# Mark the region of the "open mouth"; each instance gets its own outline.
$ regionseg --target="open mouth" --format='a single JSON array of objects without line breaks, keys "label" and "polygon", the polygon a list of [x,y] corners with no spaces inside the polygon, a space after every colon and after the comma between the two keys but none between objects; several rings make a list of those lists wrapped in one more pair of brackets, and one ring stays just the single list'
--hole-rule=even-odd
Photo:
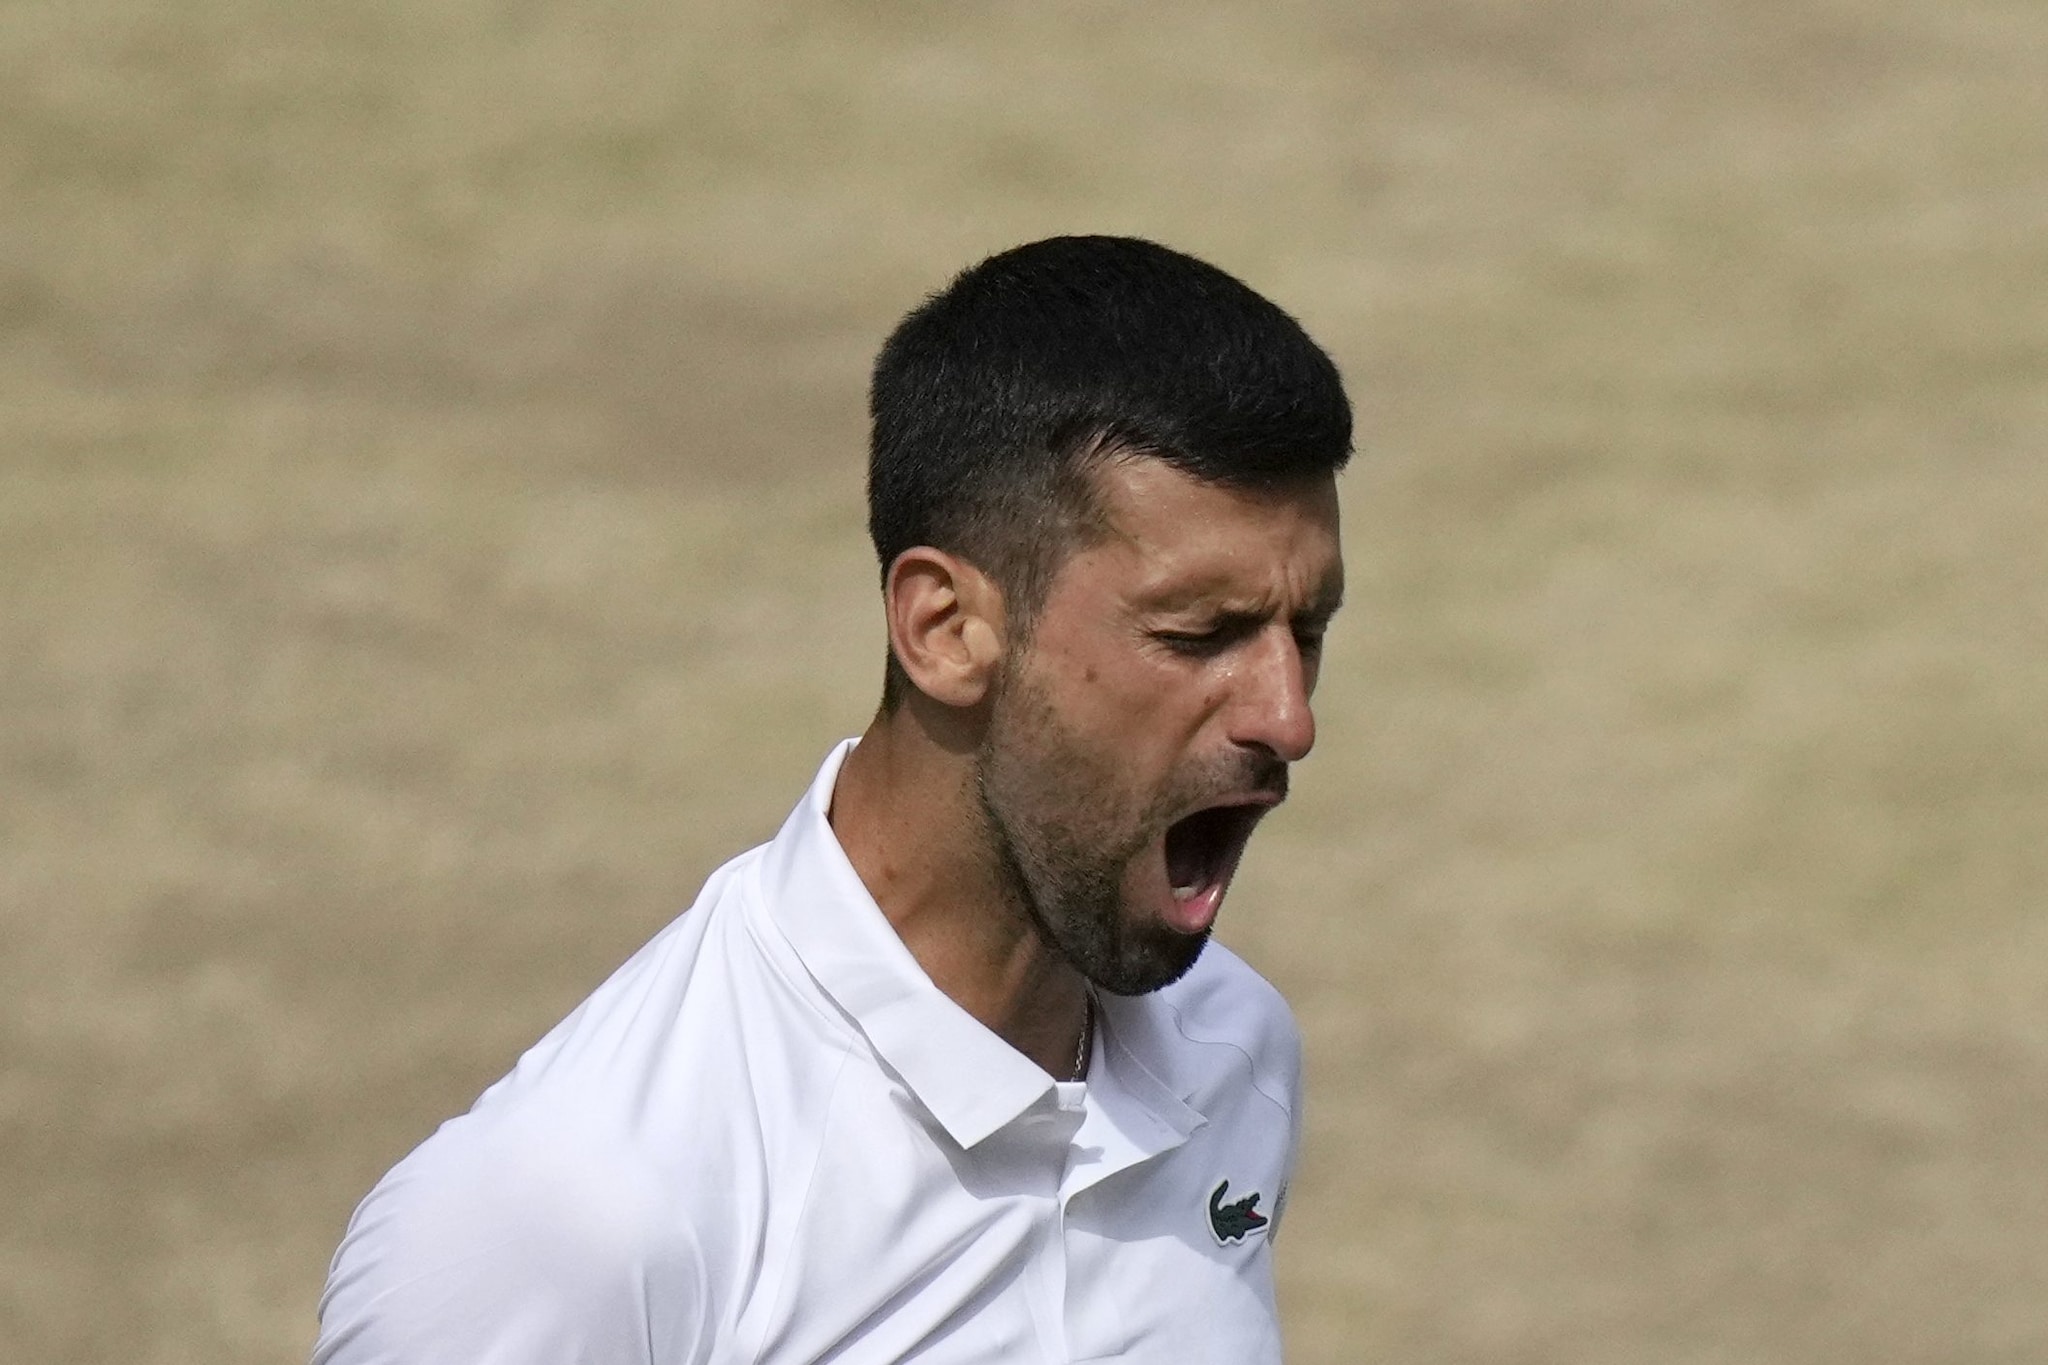
[{"label": "open mouth", "polygon": [[1183,932],[1200,932],[1208,927],[1255,827],[1269,808],[1264,802],[1210,806],[1182,818],[1167,829],[1163,841],[1167,880],[1174,903],[1172,918]]}]

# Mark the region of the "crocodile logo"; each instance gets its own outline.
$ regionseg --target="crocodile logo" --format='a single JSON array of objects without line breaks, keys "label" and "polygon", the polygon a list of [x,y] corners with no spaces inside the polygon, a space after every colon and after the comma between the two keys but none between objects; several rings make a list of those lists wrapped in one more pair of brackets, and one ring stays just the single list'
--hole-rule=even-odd
[{"label": "crocodile logo", "polygon": [[1227,1179],[1220,1182],[1211,1193],[1208,1202],[1209,1225],[1219,1245],[1243,1241],[1247,1236],[1266,1229],[1269,1219],[1256,1211],[1262,1194],[1254,1192],[1238,1200],[1227,1203],[1223,1202],[1231,1184]]}]

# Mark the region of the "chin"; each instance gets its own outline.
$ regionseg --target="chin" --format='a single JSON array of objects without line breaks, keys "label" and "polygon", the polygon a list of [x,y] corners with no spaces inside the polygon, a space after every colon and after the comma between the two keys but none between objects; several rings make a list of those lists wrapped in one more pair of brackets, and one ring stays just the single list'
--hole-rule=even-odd
[{"label": "chin", "polygon": [[1142,996],[1176,983],[1192,969],[1210,939],[1209,928],[1189,935],[1155,926],[1150,933],[1128,937],[1113,964],[1097,964],[1098,970],[1082,969],[1098,989],[1120,996]]}]

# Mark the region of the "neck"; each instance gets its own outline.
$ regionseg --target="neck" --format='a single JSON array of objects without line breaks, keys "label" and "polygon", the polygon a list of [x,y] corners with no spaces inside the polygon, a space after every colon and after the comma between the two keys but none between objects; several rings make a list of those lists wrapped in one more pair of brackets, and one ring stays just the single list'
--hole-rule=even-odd
[{"label": "neck", "polygon": [[985,1026],[1057,1078],[1073,1077],[1075,1050],[1087,1016],[1086,982],[1038,935],[993,851],[975,781],[973,735],[950,713],[929,714],[932,704],[915,696],[873,722],[838,774],[830,817],[835,834],[855,870],[903,942],[936,986]]}]

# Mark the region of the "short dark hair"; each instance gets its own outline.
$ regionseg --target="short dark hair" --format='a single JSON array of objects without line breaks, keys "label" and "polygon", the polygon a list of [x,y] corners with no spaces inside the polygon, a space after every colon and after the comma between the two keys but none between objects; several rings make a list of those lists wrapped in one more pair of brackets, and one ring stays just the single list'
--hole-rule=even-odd
[{"label": "short dark hair", "polygon": [[[1109,236],[1062,236],[1010,248],[966,270],[902,320],[878,354],[870,392],[869,528],[884,578],[897,556],[915,545],[929,545],[969,559],[999,585],[1016,628],[1026,632],[1056,569],[1092,522],[1090,475],[1104,457],[1144,454],[1204,481],[1235,487],[1265,487],[1340,470],[1351,453],[1351,410],[1335,366],[1292,317],[1238,280],[1211,265],[1146,240]],[[906,681],[892,653],[883,705],[893,705]]]}]

